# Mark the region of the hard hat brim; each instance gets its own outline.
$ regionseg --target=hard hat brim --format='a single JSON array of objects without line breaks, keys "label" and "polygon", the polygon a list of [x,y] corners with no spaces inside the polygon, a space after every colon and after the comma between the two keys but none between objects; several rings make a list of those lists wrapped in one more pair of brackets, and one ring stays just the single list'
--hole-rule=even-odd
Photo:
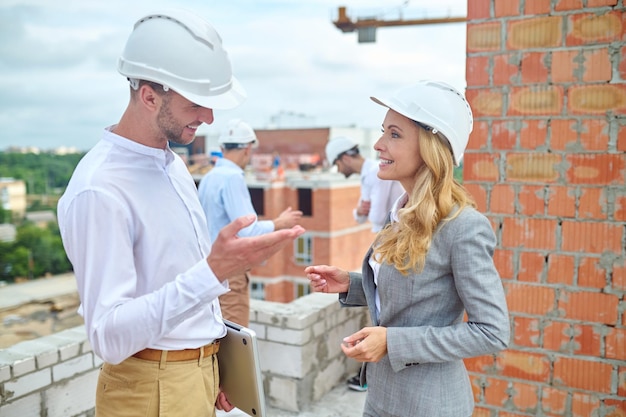
[{"label": "hard hat brim", "polygon": [[195,104],[205,108],[221,110],[229,110],[237,107],[245,101],[247,97],[246,91],[236,78],[232,76],[231,83],[231,88],[226,92],[216,95],[199,95],[187,92],[176,91],[181,95]]}]

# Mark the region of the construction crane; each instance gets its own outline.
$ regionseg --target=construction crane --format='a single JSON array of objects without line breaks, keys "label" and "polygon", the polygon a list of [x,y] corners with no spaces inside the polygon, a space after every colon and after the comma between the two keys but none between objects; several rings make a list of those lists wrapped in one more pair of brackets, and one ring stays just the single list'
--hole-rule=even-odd
[{"label": "construction crane", "polygon": [[[421,25],[466,22],[466,16],[431,18],[409,19],[400,18],[392,20],[387,20],[371,17],[358,18],[354,20],[349,17],[345,6],[340,6],[338,9],[338,18],[332,23],[344,33],[358,31],[358,43],[375,42],[376,27],[383,27]],[[406,0],[405,5],[409,2]]]}]

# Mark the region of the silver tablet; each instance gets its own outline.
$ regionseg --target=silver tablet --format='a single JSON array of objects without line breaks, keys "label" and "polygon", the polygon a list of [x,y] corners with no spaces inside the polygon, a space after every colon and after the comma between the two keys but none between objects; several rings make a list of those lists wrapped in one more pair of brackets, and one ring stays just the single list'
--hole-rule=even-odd
[{"label": "silver tablet", "polygon": [[260,368],[256,333],[250,329],[224,319],[227,329],[227,334],[220,342],[220,347],[217,355],[220,373],[220,387],[225,393],[230,403],[242,411],[253,417],[266,417],[265,404],[262,376]]}]

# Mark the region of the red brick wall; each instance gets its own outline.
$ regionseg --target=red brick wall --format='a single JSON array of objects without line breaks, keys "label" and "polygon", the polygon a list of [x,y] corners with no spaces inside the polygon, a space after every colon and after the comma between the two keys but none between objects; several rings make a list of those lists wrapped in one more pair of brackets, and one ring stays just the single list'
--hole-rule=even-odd
[{"label": "red brick wall", "polygon": [[467,95],[473,108],[476,122],[464,161],[464,183],[477,199],[479,208],[490,218],[499,240],[495,260],[505,285],[512,323],[511,347],[499,354],[467,360],[477,405],[475,416],[613,416],[626,416],[626,121],[626,17],[624,0],[468,0],[467,49]]}]

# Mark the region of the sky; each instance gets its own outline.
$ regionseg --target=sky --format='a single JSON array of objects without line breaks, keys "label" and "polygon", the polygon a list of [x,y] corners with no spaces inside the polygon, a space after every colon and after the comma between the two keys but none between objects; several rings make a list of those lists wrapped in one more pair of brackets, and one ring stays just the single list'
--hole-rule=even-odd
[{"label": "sky", "polygon": [[200,128],[199,134],[217,132],[232,118],[242,118],[255,129],[277,127],[379,127],[384,117],[384,109],[368,99],[373,94],[389,95],[397,89],[425,78],[436,78],[447,82],[463,91],[465,87],[465,59],[466,25],[462,23],[377,28],[375,43],[357,43],[357,33],[343,33],[333,25],[339,6],[345,6],[351,18],[375,16],[382,19],[455,17],[466,15],[467,2],[463,0],[246,0],[1,0],[0,5],[0,152],[11,146],[35,146],[45,150],[65,146],[88,150],[100,139],[104,127],[117,123],[129,100],[128,82],[117,72],[117,60],[136,21],[144,15],[164,7],[180,7],[197,12],[216,28],[230,57],[234,74],[246,90],[248,99],[234,110],[215,111],[215,123]]}]

